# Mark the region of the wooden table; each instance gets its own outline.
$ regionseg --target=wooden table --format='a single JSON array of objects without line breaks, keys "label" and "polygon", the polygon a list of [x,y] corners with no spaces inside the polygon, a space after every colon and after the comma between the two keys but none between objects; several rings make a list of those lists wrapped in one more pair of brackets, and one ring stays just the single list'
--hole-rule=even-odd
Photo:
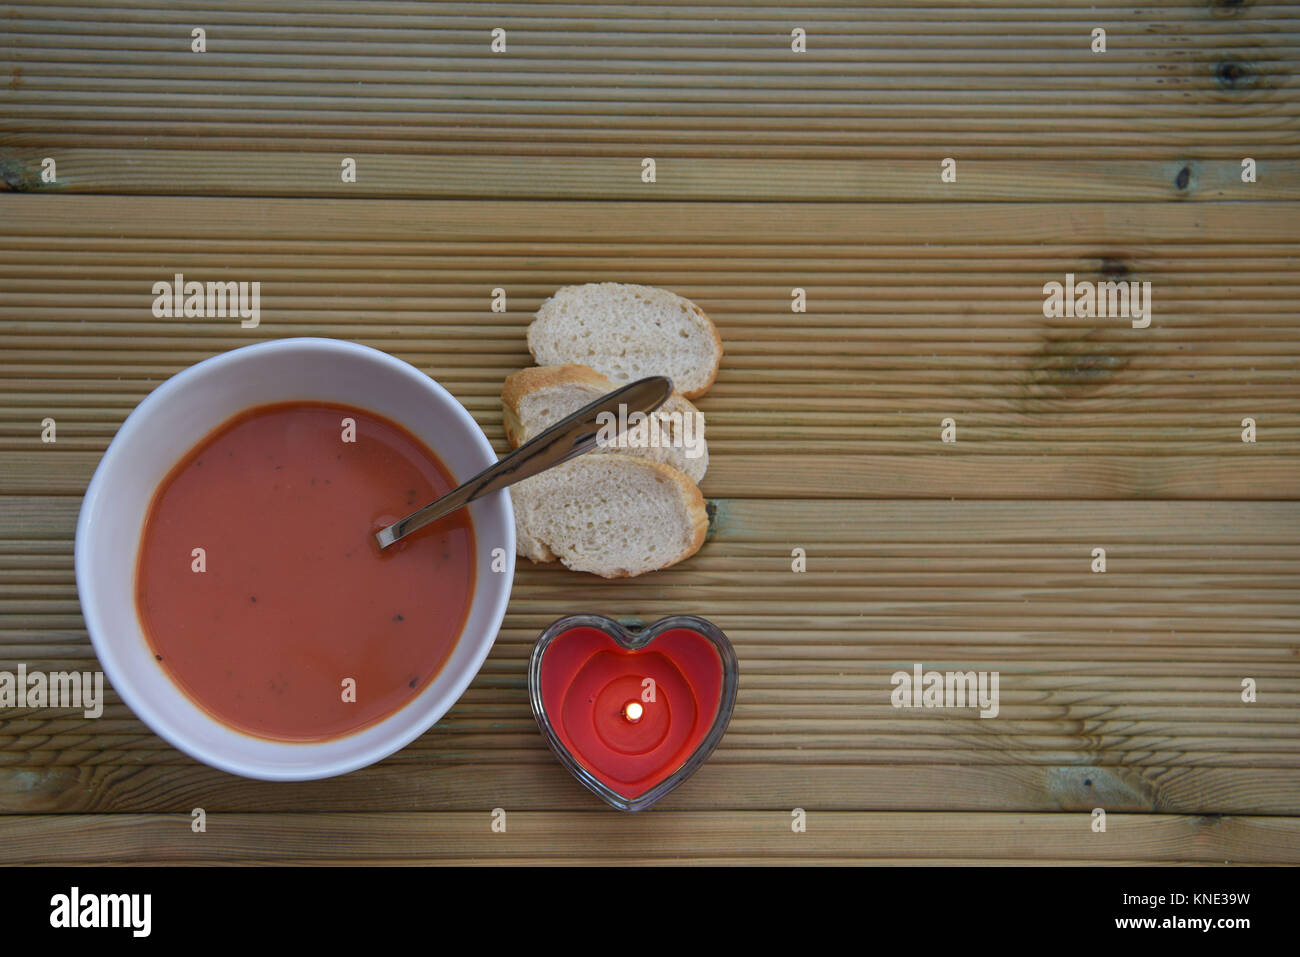
[{"label": "wooden table", "polygon": [[[500,382],[530,361],[523,332],[539,303],[561,284],[622,279],[670,288],[698,302],[717,322],[727,349],[718,382],[703,400],[713,462],[702,489],[716,507],[710,540],[693,559],[664,572],[617,583],[521,562],[505,625],[481,674],[444,721],[388,761],[334,780],[289,785],[247,781],[197,764],[156,737],[113,695],[98,721],[67,710],[0,710],[0,862],[39,862],[1300,862],[1300,507],[1299,12],[1289,4],[1081,2],[826,6],[797,13],[776,6],[286,2],[235,0],[221,4],[7,3],[0,21],[0,282],[0,669],[96,669],[74,588],[73,531],[83,489],[121,420],[159,382],[203,358],[261,339],[320,334],[372,344],[418,366],[461,398],[501,450]],[[654,810],[630,817],[603,807],[555,762],[533,723],[526,695],[525,658],[544,624],[578,609],[641,617],[702,613],[731,634],[742,664],[741,694],[730,731],[707,766]],[[151,285],[174,275],[262,282],[262,322],[153,318]],[[891,674],[914,667],[998,671],[1000,714],[891,706]],[[1043,317],[1044,283],[1077,279],[1151,282],[1153,321]],[[792,313],[792,289],[806,290],[807,312]],[[57,421],[56,442],[41,442],[43,418]],[[807,572],[791,571],[793,549],[806,549]],[[491,51],[493,28],[506,29],[506,52]],[[491,311],[492,289],[506,290],[507,311]],[[956,182],[941,181],[943,159],[956,159]]]}]

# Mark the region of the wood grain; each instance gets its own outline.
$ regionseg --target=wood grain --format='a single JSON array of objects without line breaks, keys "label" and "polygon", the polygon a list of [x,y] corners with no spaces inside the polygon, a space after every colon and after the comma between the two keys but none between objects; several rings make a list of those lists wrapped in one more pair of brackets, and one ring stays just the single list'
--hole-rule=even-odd
[{"label": "wood grain", "polygon": [[56,815],[0,818],[5,859],[18,863],[100,864],[148,860],[171,864],[223,862],[426,864],[501,863],[679,864],[936,862],[1146,862],[1219,864],[1240,862],[1297,863],[1299,822],[1292,818],[1242,816],[1203,818],[1173,815],[1109,816],[1105,833],[1092,832],[1089,813],[1059,814],[810,811],[807,833],[791,833],[789,811],[672,812],[663,810],[633,816],[583,812],[507,812],[507,832],[492,834],[490,811],[431,813],[387,812],[210,815],[205,833],[192,833],[188,811],[170,815]]},{"label": "wood grain", "polygon": [[[1100,803],[1115,813],[1297,815],[1300,771],[1293,768],[1242,768],[995,764],[786,764],[710,761],[690,782],[657,805],[663,811],[753,810],[784,811],[799,807],[833,810],[911,811],[924,793],[928,809],[955,812],[1019,810],[1025,812],[1090,811]],[[248,812],[291,814],[304,811],[482,811],[506,804],[511,810],[592,812],[591,796],[554,761],[539,753],[500,763],[478,758],[386,762],[328,782],[273,784],[242,779],[189,762],[117,764],[99,763],[0,767],[0,811],[9,814],[135,813],[186,814],[198,805],[211,813]]]},{"label": "wood grain", "polygon": [[[1045,179],[1054,161],[1216,157],[1295,158],[1297,10],[1290,4],[1128,3],[913,5],[875,2],[800,10],[756,4],[447,4],[298,4],[263,1],[220,8],[186,3],[129,11],[114,3],[14,4],[0,47],[0,76],[8,75],[3,137],[19,149],[220,149],[236,154],[363,150],[378,161],[372,179],[405,154],[547,157],[542,191],[577,175],[591,156],[844,161],[841,178],[863,157],[926,160],[936,182],[939,158],[1036,160]],[[70,183],[112,191],[130,174],[108,157],[70,170]],[[292,185],[296,195],[321,195],[337,180],[338,159]],[[251,187],[274,194],[277,173],[252,160]],[[190,192],[186,163],[160,171],[172,191]],[[208,53],[190,53],[190,29],[208,30]],[[790,33],[798,25],[809,33],[806,54],[792,53]],[[507,29],[507,53],[490,53],[490,30]],[[1091,30],[1108,29],[1107,53],[1090,52]],[[707,175],[712,189],[726,188],[725,165]],[[10,180],[27,182],[20,171],[33,153],[21,152]],[[834,189],[839,200],[856,198],[848,181]]]},{"label": "wood grain", "polygon": [[[956,201],[1075,201],[1228,200],[1243,202],[1300,199],[1300,163],[1256,149],[1257,182],[1242,184],[1240,157],[1092,160],[1065,157],[1036,160],[960,158],[957,182],[940,184],[940,157],[875,159],[658,157],[655,185],[641,182],[641,157],[411,154],[349,151],[359,170],[356,182],[343,183],[340,176],[341,153],[253,151],[226,149],[108,149],[59,146],[57,139],[29,145],[29,137],[0,137],[0,170],[7,179],[0,188],[71,193],[231,195],[462,199],[565,199],[817,202],[854,201],[927,201],[942,197]],[[53,151],[57,157],[58,181],[41,184],[42,160]],[[1189,179],[1180,187],[1178,178],[1185,168]]]},{"label": "wood grain", "polygon": [[[505,623],[485,667],[444,721],[387,761],[331,781],[270,785],[202,767],[152,734],[110,688],[100,719],[63,708],[0,711],[0,862],[35,863],[1042,863],[1300,864],[1300,196],[1300,9],[1291,4],[1115,0],[906,5],[876,1],[804,9],[724,2],[489,4],[261,0],[145,5],[8,3],[0,33],[0,668],[95,669],[71,563],[80,495],[125,415],[161,381],[204,358],[262,339],[318,334],[364,342],[407,360],[451,389],[501,451],[500,382],[530,361],[523,333],[541,301],[568,282],[633,281],[670,288],[698,302],[716,321],[727,349],[717,383],[699,403],[709,422],[711,538],[688,563],[616,583],[521,562]],[[583,609],[648,620],[670,613],[703,613],[732,635],[741,663],[741,694],[729,733],[704,769],[647,815],[606,812],[549,754],[528,710],[524,662],[539,631],[558,616]],[[891,707],[891,676],[914,665],[1000,672],[1000,716]],[[262,282],[262,324],[153,317],[151,285],[174,275]],[[1152,283],[1153,322],[1044,318],[1042,287],[1065,277]],[[508,809],[508,833],[490,832],[491,808]],[[809,810],[808,833],[790,833],[793,807]],[[189,52],[192,27],[207,30],[208,53]],[[489,52],[495,26],[508,29],[508,53]],[[192,808],[209,811],[207,834],[190,832]],[[793,27],[808,30],[808,53],[790,52]],[[341,158],[357,159],[357,183],[340,181]],[[1095,26],[1107,29],[1107,53],[1088,50]],[[942,158],[958,160],[957,182],[940,182]],[[940,420],[952,416],[959,441],[940,442]],[[39,441],[44,417],[57,420],[57,443]],[[808,312],[791,313],[793,288],[807,291]],[[808,571],[791,572],[793,548],[807,549]],[[1107,573],[1089,571],[1097,546],[1107,549]],[[1243,418],[1257,421],[1258,442],[1241,442]],[[1108,810],[1107,832],[1090,829],[1094,807]],[[656,159],[656,182],[641,182],[642,158]],[[1257,160],[1257,182],[1241,181],[1243,158]]]},{"label": "wood grain", "polygon": [[[1300,577],[1293,531],[1300,518],[1299,503],[917,502],[901,510],[892,502],[717,500],[712,541],[690,562],[645,579],[609,583],[526,562],[520,568],[505,626],[489,659],[467,694],[437,728],[381,766],[386,774],[445,765],[449,783],[422,793],[433,808],[464,808],[469,800],[552,801],[568,780],[538,737],[523,691],[527,656],[537,633],[562,612],[597,604],[648,620],[674,612],[706,613],[732,636],[742,665],[742,692],[730,731],[709,764],[722,776],[714,787],[685,787],[668,806],[707,810],[827,794],[843,799],[844,781],[911,768],[936,780],[948,765],[957,806],[991,799],[957,786],[972,766],[999,777],[996,793],[1020,792],[1023,773],[1051,783],[1028,807],[1082,806],[1101,795],[1108,806],[1205,812],[1246,801],[1273,814],[1294,812],[1294,792],[1225,777],[1211,790],[1164,795],[1168,769],[1197,773],[1233,768],[1300,775],[1300,673],[1294,664]],[[182,785],[164,769],[191,766],[111,697],[102,717],[90,723],[74,713],[12,712],[0,735],[0,766],[12,774],[0,802],[28,809],[106,802],[115,809],[160,811],[180,794],[204,807],[210,795],[254,794],[258,809],[266,786],[222,784],[206,773]],[[55,556],[50,561],[16,560],[0,588],[0,665],[10,657],[47,670],[92,669],[95,656],[81,635],[68,551],[78,503],[74,497],[51,497],[8,512],[0,527],[3,541],[38,541],[37,524],[61,537],[37,552]],[[927,668],[999,670],[1002,708],[994,723],[961,712],[902,711],[890,706],[891,675],[919,661]],[[353,788],[320,782],[295,788],[311,808],[352,808]],[[47,786],[78,766],[109,774],[71,795]],[[1104,542],[1110,565],[1105,576],[1089,572],[1091,547]],[[788,567],[793,544],[807,548],[810,570],[796,576]],[[451,782],[457,773],[485,774],[484,783],[461,794]],[[1248,706],[1240,698],[1242,676],[1255,678],[1261,699]],[[742,799],[736,781],[767,782]],[[47,629],[41,642],[24,626],[35,619]],[[482,763],[505,769],[519,791]],[[397,784],[391,799],[404,799],[412,784]],[[576,784],[566,800],[582,805]]]},{"label": "wood grain", "polygon": [[[503,450],[498,393],[504,376],[530,362],[523,332],[538,304],[557,287],[576,279],[625,279],[673,287],[715,315],[727,348],[716,387],[702,401],[715,460],[704,490],[712,496],[884,496],[1270,498],[1296,496],[1300,333],[1287,299],[1298,209],[1295,203],[1095,203],[1061,208],[1048,204],[857,204],[372,201],[13,196],[0,315],[11,320],[0,370],[0,471],[13,491],[81,490],[96,458],[106,445],[125,413],[157,382],[203,357],[268,337],[323,334],[365,342],[403,357],[450,386]],[[178,271],[193,277],[263,277],[262,325],[242,331],[237,322],[153,318],[151,284]],[[1152,283],[1154,320],[1146,331],[1121,320],[1044,320],[1041,286],[1070,272],[1093,281],[1116,275]],[[30,454],[46,415],[61,422],[58,447]],[[790,289],[806,288],[810,311],[790,322]],[[700,221],[698,245],[669,241],[687,219]],[[940,421],[951,414],[960,426],[956,445],[939,442]],[[1241,443],[1241,419],[1257,421],[1261,442]],[[490,312],[490,289],[506,289],[508,312]],[[1228,268],[1259,242],[1270,255]],[[774,454],[792,463],[782,472],[762,467]],[[104,394],[91,406],[78,397],[87,386]],[[67,256],[79,265],[78,279],[66,278]],[[906,234],[911,244],[878,244]]]}]

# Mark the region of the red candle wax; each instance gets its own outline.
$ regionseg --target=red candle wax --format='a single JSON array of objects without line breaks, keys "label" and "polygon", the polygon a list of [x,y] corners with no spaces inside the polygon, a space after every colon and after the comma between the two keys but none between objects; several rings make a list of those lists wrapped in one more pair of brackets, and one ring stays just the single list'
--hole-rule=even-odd
[{"label": "red candle wax", "polygon": [[[540,673],[540,690],[544,708],[559,739],[576,761],[611,790],[632,799],[671,775],[694,753],[715,722],[721,701],[724,671],[717,651],[708,639],[685,627],[659,633],[648,647],[629,651],[597,627],[577,627],[557,635],[543,658]],[[642,706],[639,720],[626,711],[631,702]]]}]

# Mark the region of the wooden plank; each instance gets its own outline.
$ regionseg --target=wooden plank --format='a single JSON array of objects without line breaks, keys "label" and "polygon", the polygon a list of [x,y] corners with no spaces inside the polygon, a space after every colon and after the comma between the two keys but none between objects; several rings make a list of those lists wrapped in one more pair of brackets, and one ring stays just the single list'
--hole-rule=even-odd
[{"label": "wooden plank", "polygon": [[[607,582],[522,562],[504,628],[488,661],[464,698],[436,728],[381,766],[385,775],[474,768],[482,787],[509,789],[516,773],[538,780],[540,810],[569,779],[543,746],[528,709],[522,676],[532,641],[551,620],[571,608],[590,606],[595,585],[603,606],[646,619],[684,610],[707,614],[733,637],[742,664],[742,695],[728,735],[710,762],[727,783],[699,791],[686,807],[705,809],[769,799],[781,774],[789,785],[844,798],[847,781],[918,767],[960,766],[990,775],[1027,773],[1041,790],[1029,797],[1005,780],[987,798],[1036,811],[1103,790],[1131,810],[1203,810],[1245,799],[1278,813],[1294,813],[1286,800],[1223,793],[1231,777],[1207,777],[1213,789],[1161,796],[1163,776],[1259,769],[1273,782],[1300,768],[1300,673],[1294,661],[1300,590],[1295,502],[916,502],[903,511],[891,501],[716,501],[712,539],[693,560],[643,581]],[[0,666],[59,670],[96,667],[81,628],[68,558],[77,501],[49,495],[10,498],[0,514],[0,541],[29,543],[0,574]],[[94,767],[100,782],[152,767],[142,799],[149,801],[192,762],[149,733],[110,691],[102,718],[90,721],[72,712],[11,711],[0,729],[0,766],[41,802],[72,810],[95,789],[68,769]],[[891,707],[891,675],[919,663],[928,668],[997,670],[1001,676],[999,718]],[[1087,570],[1093,542],[1107,543],[1109,567],[1104,577]],[[807,546],[810,570],[798,576],[788,570],[792,542]],[[1242,676],[1255,678],[1260,698],[1249,706],[1240,700]],[[915,801],[924,790],[893,779]],[[25,810],[18,792],[0,806]],[[114,809],[158,809],[129,802]],[[232,780],[222,794],[243,793]]]},{"label": "wooden plank", "polygon": [[[1294,309],[1300,196],[1300,16],[1293,4],[1188,4],[1180,0],[900,5],[882,0],[796,11],[768,4],[496,4],[237,0],[220,6],[12,3],[0,39],[0,191],[0,264],[0,668],[96,669],[75,593],[71,541],[84,485],[122,419],[156,384],[202,358],[263,338],[323,334],[365,342],[409,360],[453,390],[501,451],[500,381],[529,360],[523,332],[538,303],[563,283],[615,279],[670,287],[700,302],[718,322],[728,349],[720,379],[700,404],[709,419],[711,539],[688,563],[636,581],[606,582],[522,561],[502,633],[473,685],[438,726],[385,762],[333,781],[268,785],[203,768],[150,733],[109,688],[98,720],[68,709],[6,709],[0,716],[0,858],[9,863],[1113,863],[1299,863],[1300,683],[1295,638],[1300,620],[1300,338]],[[523,668],[537,633],[560,614],[590,606],[644,620],[683,610],[706,614],[731,634],[742,663],[742,694],[730,731],[706,768],[649,815],[605,811],[546,750],[528,708]],[[151,283],[176,273],[263,282],[262,327],[152,318]],[[1043,318],[1041,286],[1070,272],[1081,278],[1153,282],[1153,326]],[[890,675],[915,665],[1000,672],[999,715],[892,708]],[[809,31],[808,54],[789,52],[792,16]],[[187,52],[196,19],[209,31],[209,53]],[[493,26],[510,29],[508,56],[487,49]],[[791,807],[810,809],[809,833],[790,833]],[[490,808],[509,808],[508,834],[490,832]],[[940,418],[958,420],[958,444],[939,443]],[[1096,544],[1109,551],[1105,576],[1087,569]],[[358,159],[358,182],[340,182],[340,157]],[[45,415],[59,420],[57,444],[38,441]],[[958,182],[939,181],[939,159],[958,159]],[[1109,31],[1106,55],[1087,49],[1096,25]],[[809,312],[789,312],[793,287],[808,290]],[[189,831],[195,806],[209,809],[208,833]],[[1258,420],[1259,442],[1239,441],[1244,416]],[[808,549],[808,572],[790,572],[793,547]],[[507,312],[487,310],[496,286],[509,291]],[[656,183],[640,182],[642,157],[658,160]],[[1258,182],[1240,182],[1244,156],[1258,160]],[[1107,833],[1090,830],[1095,806],[1109,811]],[[44,157],[58,160],[57,181],[40,182]],[[1241,701],[1242,678],[1256,680],[1258,700]]]},{"label": "wooden plank", "polygon": [[[945,811],[1089,811],[1103,805],[1108,811],[1201,814],[1300,814],[1300,769],[1258,769],[1247,775],[1235,769],[1200,767],[1161,768],[1076,766],[830,765],[778,765],[711,762],[659,806],[666,811],[771,810],[802,806],[828,810],[904,811],[914,809],[921,794],[930,809]],[[243,779],[195,764],[99,765],[0,767],[0,814],[146,812],[177,813],[202,805],[209,813],[330,811],[474,811],[504,805],[519,811],[591,811],[599,808],[595,798],[555,764],[536,759],[508,764],[443,761],[424,764],[387,761],[328,782],[270,783]]]},{"label": "wooden plank", "polygon": [[[263,337],[332,334],[391,350],[450,386],[504,451],[497,392],[506,374],[530,362],[523,336],[532,309],[582,263],[586,279],[626,278],[671,286],[702,303],[721,326],[727,350],[718,384],[700,403],[708,418],[713,465],[704,487],[711,496],[1122,498],[1296,497],[1300,339],[1292,308],[1297,213],[1292,203],[1087,204],[1068,222],[1044,204],[491,203],[294,201],[12,197],[14,265],[1,269],[0,318],[8,320],[8,362],[0,362],[0,393],[13,397],[0,412],[0,487],[13,492],[79,491],[123,416],[152,385],[194,361]],[[221,274],[252,268],[266,277],[263,326],[246,332],[228,323],[153,319],[147,309],[159,270],[157,233],[179,231],[186,252],[162,273]],[[1076,270],[1079,276],[1150,277],[1160,313],[1149,331],[1041,317],[1041,283]],[[700,210],[715,233],[670,255],[654,238]],[[1225,245],[1220,237],[1234,229],[1255,236],[1266,259],[1224,269],[1253,244]],[[29,457],[47,414],[60,422],[60,444]],[[490,313],[486,292],[499,283],[510,292],[511,312]],[[956,445],[939,443],[939,421],[950,414],[961,426]],[[790,315],[789,290],[808,288],[810,313]],[[614,265],[646,255],[660,264],[637,275]],[[1259,423],[1259,443],[1240,442],[1241,420],[1249,415]],[[69,282],[65,259],[100,266]],[[876,251],[875,241],[903,233],[915,243]],[[779,232],[784,244],[770,248],[746,238]],[[104,400],[88,406],[78,394],[90,382]],[[785,471],[762,467],[778,452],[793,462]],[[1093,250],[1080,256],[1078,243],[1092,235]],[[542,248],[550,281],[538,279]],[[754,270],[773,278],[756,288]]]},{"label": "wooden plank", "polygon": [[[1289,81],[1297,51],[1295,9],[1289,5],[1093,4],[1070,2],[1043,9],[1011,5],[914,7],[875,3],[798,12],[809,37],[807,54],[791,53],[789,11],[753,4],[600,6],[548,4],[544,10],[508,5],[439,4],[436,9],[367,4],[365,10],[263,4],[200,12],[212,40],[202,57],[188,51],[195,11],[156,9],[127,12],[112,4],[15,4],[0,51],[6,118],[0,122],[0,144],[39,151],[134,148],[147,135],[151,147],[263,154],[286,148],[351,152],[365,145],[371,178],[387,175],[383,155],[586,157],[701,159],[905,158],[930,163],[957,152],[964,160],[1074,160],[1082,151],[1097,157],[1175,161],[1189,158],[1295,160],[1297,95]],[[281,181],[297,195],[320,195],[337,186],[337,160],[322,170],[322,183]],[[191,189],[186,163],[173,163],[154,181],[176,191]],[[582,166],[540,172],[540,189],[553,196]],[[1090,30],[1102,22],[1111,33],[1105,55],[1090,52]],[[509,27],[508,53],[491,53],[489,30]],[[722,188],[756,197],[766,181],[730,181]],[[9,184],[28,184],[24,160],[9,168]],[[481,195],[482,183],[465,178],[455,187],[460,195]],[[831,187],[837,199],[857,198],[846,180]],[[276,188],[250,159],[253,182]]]},{"label": "wooden plank", "polygon": [[[1123,562],[1123,544],[1146,557],[1169,545],[1202,546],[1202,556],[1222,555],[1222,569],[1245,551],[1247,560],[1296,555],[1295,531],[1300,502],[1131,502],[1097,503],[1062,501],[1035,503],[1003,502],[914,502],[902,507],[891,501],[824,502],[792,501],[717,502],[711,537],[699,556],[711,558],[714,548],[738,548],[764,543],[777,548],[802,538],[815,556],[821,543],[833,554],[872,551],[879,555],[957,553],[1003,561],[1002,567],[1023,570],[1018,559],[1023,548],[1027,567],[1034,568],[1045,552],[1073,559],[1079,567],[1081,587],[1096,588],[1110,580],[1086,574],[1092,541],[1111,542],[1114,563]],[[68,498],[39,497],[6,497],[0,513],[0,539],[53,540],[70,545],[79,503]],[[581,574],[565,576],[576,588],[605,587],[612,589],[645,591],[647,584],[680,575],[690,566],[679,566],[638,582],[605,581]],[[749,570],[788,570],[789,553],[768,552],[769,563]],[[816,563],[811,563],[809,577],[815,579]]]},{"label": "wooden plank", "polygon": [[[59,141],[29,145],[29,137],[13,137],[21,148],[0,149],[0,179],[15,191],[170,195],[454,199],[641,200],[649,197],[638,158],[494,155],[418,155],[348,151],[360,170],[356,183],[341,182],[341,153],[136,148],[112,149],[65,146]],[[1243,184],[1239,158],[1193,159],[1171,148],[1164,159],[1078,160],[961,159],[957,183],[940,182],[940,155],[925,159],[764,159],[675,156],[658,161],[654,200],[823,202],[840,201],[1148,201],[1161,199],[1259,201],[1300,199],[1300,161],[1257,150],[1257,182]],[[56,159],[58,180],[47,185],[41,181],[42,160],[48,155]],[[1188,169],[1187,185],[1178,186],[1181,170]]]},{"label": "wooden plank", "polygon": [[16,195],[5,198],[6,225],[5,248],[61,241],[81,249],[81,237],[149,240],[154,253],[181,240],[205,245],[234,239],[245,253],[282,241],[311,241],[317,251],[335,246],[357,253],[355,242],[418,244],[440,242],[554,243],[578,242],[603,247],[603,255],[614,254],[610,244],[639,243],[663,253],[665,248],[680,247],[684,237],[699,244],[735,243],[751,251],[766,247],[818,248],[816,255],[834,260],[852,257],[885,241],[952,246],[989,243],[1044,244],[1175,244],[1194,247],[1206,243],[1235,245],[1243,254],[1252,243],[1297,242],[1297,203],[1089,203],[1058,207],[1034,203],[846,203],[688,202],[506,201],[490,202],[373,200],[361,205],[338,199],[299,200],[208,197],[155,197]]},{"label": "wooden plank", "polygon": [[809,811],[807,832],[791,833],[791,811],[678,812],[663,810],[629,816],[607,810],[582,813],[507,811],[507,831],[493,834],[489,807],[476,813],[446,812],[208,814],[205,833],[192,832],[190,811],[164,815],[53,815],[0,817],[0,859],[8,864],[213,863],[275,862],[280,863],[620,863],[700,863],[783,862],[862,863],[890,860],[1144,861],[1164,863],[1300,863],[1300,822],[1293,818],[1249,816],[1214,817],[1108,814],[1106,832],[1092,832],[1090,813],[1056,814]]},{"label": "wooden plank", "polygon": [[[890,499],[921,499],[934,497],[1054,499],[1064,496],[1077,499],[1110,500],[1146,496],[1154,498],[1199,500],[1207,497],[1279,499],[1295,498],[1300,477],[1300,455],[1265,454],[1254,457],[1187,456],[1183,457],[1125,455],[1122,459],[1100,460],[1087,454],[1054,457],[963,454],[959,464],[945,456],[874,456],[859,454],[822,454],[809,466],[772,474],[772,454],[727,456],[710,462],[710,472],[701,486],[707,496],[853,498],[869,495]],[[42,451],[37,456],[29,452],[0,452],[0,486],[8,493],[82,495],[102,452]],[[29,434],[22,437],[24,446],[37,441]],[[497,448],[504,451],[504,441],[498,438]]]}]

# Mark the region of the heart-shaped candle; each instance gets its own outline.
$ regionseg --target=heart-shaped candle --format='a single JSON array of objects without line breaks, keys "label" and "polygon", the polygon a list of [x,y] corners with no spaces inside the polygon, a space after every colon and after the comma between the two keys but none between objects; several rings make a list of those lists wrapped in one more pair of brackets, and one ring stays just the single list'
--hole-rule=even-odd
[{"label": "heart-shaped candle", "polygon": [[736,656],[726,636],[710,622],[694,616],[673,616],[632,632],[610,619],[594,615],[575,615],[558,620],[545,631],[534,648],[529,667],[530,696],[535,717],[548,742],[563,764],[587,787],[616,808],[633,811],[645,809],[679,785],[705,761],[725,732],[735,704],[738,675]]}]

